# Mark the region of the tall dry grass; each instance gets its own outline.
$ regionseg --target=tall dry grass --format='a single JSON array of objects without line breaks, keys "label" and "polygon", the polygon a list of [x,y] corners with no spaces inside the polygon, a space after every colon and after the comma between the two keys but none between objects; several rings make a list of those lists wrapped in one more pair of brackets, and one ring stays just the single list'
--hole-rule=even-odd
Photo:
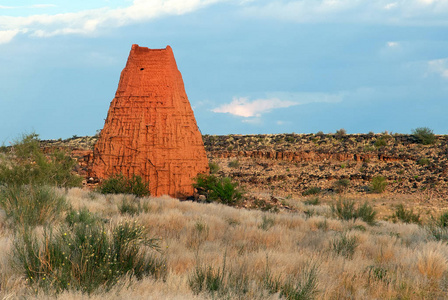
[{"label": "tall dry grass", "polygon": [[[159,238],[163,256],[166,260],[168,273],[165,280],[146,277],[141,280],[126,277],[110,290],[99,290],[88,296],[76,291],[66,291],[55,296],[29,286],[11,259],[14,232],[7,224],[6,217],[0,213],[0,297],[8,299],[46,299],[50,298],[69,299],[265,299],[292,298],[285,287],[290,282],[289,288],[304,288],[310,266],[314,266],[317,285],[310,298],[323,299],[443,299],[448,290],[448,246],[446,242],[436,241],[422,225],[379,221],[377,225],[371,226],[359,219],[346,221],[333,218],[328,205],[314,206],[311,216],[302,212],[311,209],[299,200],[289,200],[299,211],[273,213],[235,208],[213,203],[205,204],[181,201],[167,197],[155,198],[150,197],[138,199],[132,196],[120,195],[103,195],[76,188],[57,191],[66,195],[67,201],[73,209],[85,208],[107,221],[106,227],[132,220],[146,227],[150,236]],[[217,278],[222,287],[215,292],[204,289],[197,293],[190,284],[197,268],[210,269],[213,274],[225,274]],[[129,204],[135,202],[146,209],[132,215],[120,212],[124,197]],[[278,290],[273,286],[278,282]]]}]

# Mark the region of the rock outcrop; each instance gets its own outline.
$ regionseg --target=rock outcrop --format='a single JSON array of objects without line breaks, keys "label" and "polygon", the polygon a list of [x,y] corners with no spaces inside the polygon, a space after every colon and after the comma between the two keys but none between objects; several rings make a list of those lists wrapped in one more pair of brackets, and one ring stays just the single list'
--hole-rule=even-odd
[{"label": "rock outcrop", "polygon": [[184,88],[183,81],[170,46],[163,49],[151,49],[133,44],[126,66],[122,71],[115,97],[111,103],[104,127],[94,148],[93,175],[103,179],[115,174],[121,173],[126,176],[139,175],[150,183],[151,195],[158,196],[166,194],[175,197],[185,197],[193,194],[192,179],[200,173],[208,173],[208,162],[202,138]]}]

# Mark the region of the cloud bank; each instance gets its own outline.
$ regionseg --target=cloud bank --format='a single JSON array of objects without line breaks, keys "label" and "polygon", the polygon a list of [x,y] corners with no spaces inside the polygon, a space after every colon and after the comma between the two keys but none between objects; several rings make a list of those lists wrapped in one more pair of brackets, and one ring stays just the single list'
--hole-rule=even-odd
[{"label": "cloud bank", "polygon": [[244,12],[247,15],[258,18],[272,18],[284,21],[286,20],[298,23],[318,23],[322,22],[331,23],[365,23],[384,24],[417,25],[441,24],[448,25],[448,20],[446,16],[448,13],[448,1],[444,0],[399,0],[395,1],[387,0],[378,0],[374,1],[364,0],[309,0],[281,1],[264,1],[260,4],[261,1],[256,1],[251,3],[245,7]]},{"label": "cloud bank", "polygon": [[[75,34],[92,34],[103,28],[114,28],[124,26],[129,24],[147,21],[159,17],[170,15],[182,15],[202,8],[220,1],[221,0],[134,0],[130,6],[112,9],[107,7],[96,9],[86,10],[74,13],[65,13],[50,15],[43,14],[24,17],[0,16],[0,43],[6,43],[12,40],[14,36],[20,33],[26,33],[36,37],[49,37],[58,35]],[[40,8],[47,7],[47,5],[36,5],[32,7]],[[3,8],[20,8],[18,7],[0,7]]]},{"label": "cloud bank", "polygon": [[[119,27],[134,23],[144,22],[152,19],[169,15],[183,15],[207,7],[220,2],[225,2],[235,6],[235,11],[237,11],[244,17],[268,19],[276,19],[284,22],[307,23],[364,23],[410,25],[414,26],[419,25],[425,26],[432,25],[448,25],[448,0],[380,0],[376,1],[362,0],[264,0],[257,1],[239,0],[135,0],[131,1],[123,1],[123,7],[113,8],[106,7],[80,11],[55,14],[40,14],[20,17],[0,16],[0,43],[9,43],[18,33],[25,33],[35,37],[49,37],[57,35],[76,34],[93,34],[103,29]],[[29,6],[0,6],[6,12],[12,9],[56,7],[51,4],[37,4]]]}]

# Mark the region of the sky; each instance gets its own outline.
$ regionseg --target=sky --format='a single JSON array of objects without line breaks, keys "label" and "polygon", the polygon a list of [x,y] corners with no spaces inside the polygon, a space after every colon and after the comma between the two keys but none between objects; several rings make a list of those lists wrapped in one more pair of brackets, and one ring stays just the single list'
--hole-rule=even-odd
[{"label": "sky", "polygon": [[121,71],[125,66],[132,44],[153,48],[171,46],[199,127],[203,134],[250,134],[335,132],[343,127],[349,133],[385,132],[410,133],[415,128],[428,127],[438,134],[448,134],[448,0],[151,0],[48,0],[34,1],[0,0],[0,144],[8,144],[25,133],[36,132],[43,139],[69,138],[73,136],[93,135],[103,127],[110,103],[114,97]]}]

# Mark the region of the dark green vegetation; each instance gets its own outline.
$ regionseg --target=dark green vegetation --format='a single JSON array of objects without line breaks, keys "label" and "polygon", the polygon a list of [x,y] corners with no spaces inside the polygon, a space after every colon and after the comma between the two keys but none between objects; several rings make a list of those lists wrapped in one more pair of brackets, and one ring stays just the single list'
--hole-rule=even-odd
[{"label": "dark green vegetation", "polygon": [[334,187],[334,191],[337,193],[344,193],[350,186],[350,180],[345,178],[344,179],[340,179],[335,182]]},{"label": "dark green vegetation", "polygon": [[406,209],[403,204],[398,204],[400,205],[397,205],[394,213],[391,218],[393,222],[400,221],[406,223],[414,223],[419,224],[421,223],[420,216],[420,215],[413,212],[413,209]]},{"label": "dark green vegetation", "polygon": [[233,179],[227,177],[223,178],[218,177],[214,175],[209,175],[199,174],[195,179],[194,187],[195,187],[200,195],[204,195],[208,202],[218,202],[229,205],[237,205],[241,201],[242,197],[242,192],[239,188],[237,183],[231,180]]},{"label": "dark green vegetation", "polygon": [[40,146],[40,141],[37,134],[32,133],[27,135],[23,135],[21,140],[15,141],[11,147],[5,152],[3,157],[0,156],[0,185],[5,186],[20,186],[25,184],[48,185],[62,187],[75,187],[80,185],[83,179],[72,172],[76,162],[67,155],[64,151],[56,150],[46,154],[42,150]]},{"label": "dark green vegetation", "polygon": [[388,184],[385,177],[381,176],[375,176],[372,180],[372,181],[369,187],[369,190],[374,193],[383,193],[385,190]]},{"label": "dark green vegetation", "polygon": [[314,195],[320,194],[321,192],[322,191],[320,187],[311,187],[309,188],[302,193],[303,196]]},{"label": "dark green vegetation", "polygon": [[346,233],[342,233],[339,237],[334,239],[331,243],[331,249],[337,254],[343,256],[348,259],[352,258],[355,252],[355,250],[359,243],[358,242],[358,238],[355,236],[350,236]]},{"label": "dark green vegetation", "polygon": [[412,135],[416,138],[418,142],[424,145],[430,145],[435,143],[435,136],[433,132],[434,131],[427,127],[420,127],[412,130]]},{"label": "dark green vegetation", "polygon": [[132,194],[138,197],[142,197],[150,195],[149,184],[143,180],[140,176],[134,174],[131,178],[127,178],[127,177],[121,174],[116,174],[105,180],[101,184],[98,189],[99,192],[103,194]]},{"label": "dark green vegetation", "polygon": [[362,205],[356,208],[354,200],[343,199],[345,200],[341,199],[335,203],[331,208],[334,215],[339,218],[343,220],[351,220],[360,219],[369,224],[370,225],[375,225],[376,211],[366,202]]},{"label": "dark green vegetation", "polygon": [[[144,228],[135,223],[128,223],[105,226],[105,220],[100,219],[86,210],[75,211],[71,209],[62,192],[58,192],[54,187],[71,187],[80,185],[81,178],[71,173],[75,162],[62,151],[42,152],[37,134],[23,135],[22,140],[15,142],[11,148],[3,150],[4,154],[0,159],[0,208],[4,211],[10,227],[15,230],[12,256],[16,270],[27,278],[27,283],[37,291],[41,289],[50,294],[66,290],[77,290],[90,294],[97,289],[108,290],[123,276],[132,276],[138,279],[148,276],[161,279],[166,275],[165,261],[153,250],[158,250],[157,240],[148,236]],[[138,176],[124,181],[122,177],[114,178],[115,183],[110,190],[117,186],[126,188],[122,192],[132,193],[141,196],[148,194],[146,186]],[[35,228],[39,225],[43,226],[43,234],[39,234]]]},{"label": "dark green vegetation", "polygon": [[22,226],[28,226],[45,225],[53,222],[59,219],[68,206],[67,202],[63,196],[57,194],[54,189],[48,186],[28,185],[16,186],[12,185],[12,186],[3,187],[0,191],[0,208],[4,210],[7,217],[11,220],[13,224],[18,224]]},{"label": "dark green vegetation", "polygon": [[154,249],[158,247],[155,239],[148,239],[142,227],[135,224],[125,223],[113,227],[110,232],[106,232],[103,224],[92,216],[86,216],[86,212],[75,212],[75,214],[85,214],[77,219],[72,216],[70,222],[62,225],[56,230],[46,227],[43,237],[39,238],[29,229],[22,230],[17,235],[14,247],[14,255],[18,265],[28,280],[29,284],[43,289],[48,292],[59,292],[70,289],[79,290],[86,293],[91,293],[100,287],[108,289],[116,283],[123,276],[131,274],[140,280],[143,276],[151,275],[158,279],[166,274],[165,262],[154,255],[149,254],[143,248]]},{"label": "dark green vegetation", "polygon": [[309,263],[302,268],[298,274],[290,275],[286,278],[274,277],[271,272],[268,262],[266,264],[265,272],[260,276],[250,276],[244,265],[237,269],[232,269],[226,268],[226,258],[224,254],[223,266],[218,268],[211,266],[202,266],[198,264],[189,277],[188,282],[191,289],[195,294],[206,293],[213,297],[221,297],[225,298],[232,297],[236,299],[253,294],[254,283],[257,289],[264,291],[269,295],[278,294],[280,298],[291,300],[303,300],[314,299],[318,291],[317,285],[318,283],[318,265]]}]

